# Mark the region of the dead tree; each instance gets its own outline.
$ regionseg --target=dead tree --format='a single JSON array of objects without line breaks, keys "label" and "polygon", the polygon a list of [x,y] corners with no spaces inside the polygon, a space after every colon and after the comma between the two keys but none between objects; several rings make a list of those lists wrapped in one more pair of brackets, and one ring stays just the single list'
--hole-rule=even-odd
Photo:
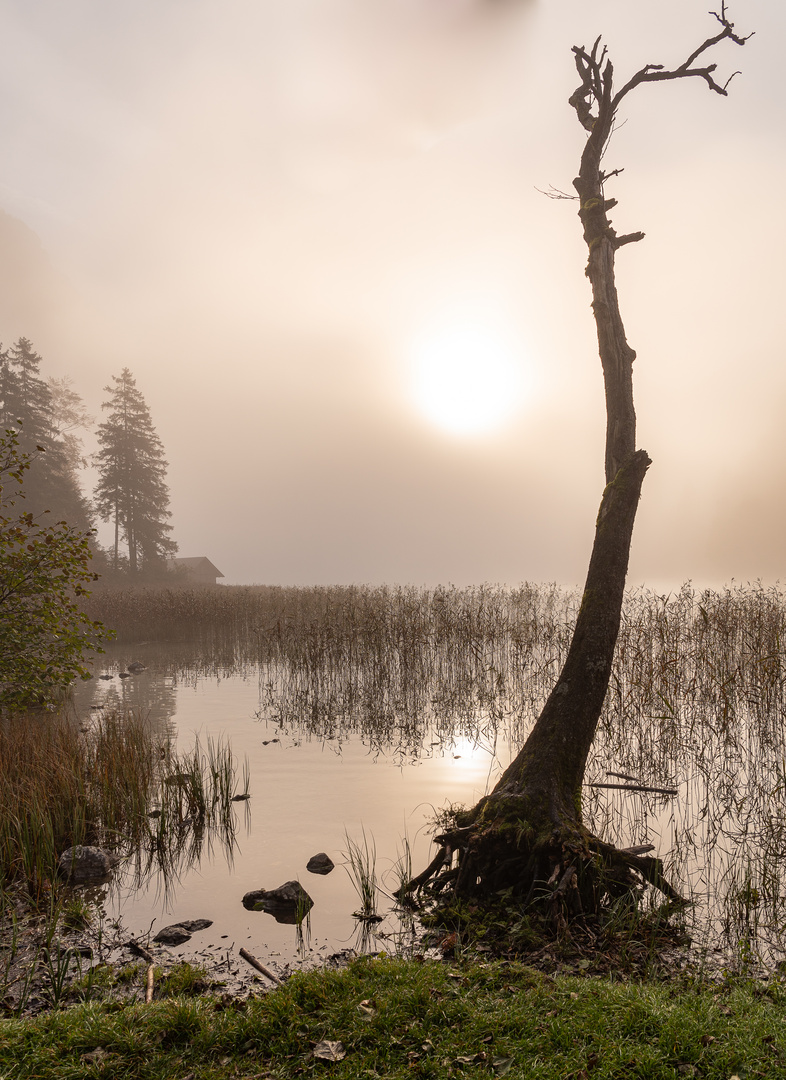
[{"label": "dead tree", "polygon": [[527,741],[493,790],[470,810],[455,813],[448,827],[436,839],[441,848],[428,868],[401,890],[402,895],[426,887],[442,896],[488,899],[505,890],[528,900],[539,894],[552,910],[598,912],[608,899],[646,880],[672,899],[679,898],[664,878],[660,860],[616,849],[590,834],[581,821],[581,793],[585,767],[608,686],[620,621],[634,519],[649,458],[645,451],[637,450],[632,372],[635,353],[626,340],[615,284],[615,256],[619,248],[644,238],[641,232],[617,235],[607,216],[617,200],[605,197],[605,183],[620,170],[604,171],[602,164],[622,101],[641,84],[692,78],[704,79],[710,90],[725,97],[732,76],[722,84],[715,79],[716,63],[704,64],[706,55],[726,39],[741,47],[747,39],[735,32],[724,3],[713,15],[721,29],[697,47],[677,69],[648,63],[615,92],[612,64],[599,37],[591,48],[573,47],[580,84],[568,101],[588,134],[575,187],[588,255],[587,268],[604,379],[607,420],[605,460],[606,485],[597,519],[594,543],[580,609],[566,661]]}]

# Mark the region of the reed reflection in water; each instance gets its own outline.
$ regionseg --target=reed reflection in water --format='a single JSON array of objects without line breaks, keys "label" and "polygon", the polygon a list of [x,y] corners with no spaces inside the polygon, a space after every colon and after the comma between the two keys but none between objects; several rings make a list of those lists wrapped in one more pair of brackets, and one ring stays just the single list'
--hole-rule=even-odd
[{"label": "reed reflection in water", "polygon": [[[490,787],[520,745],[552,686],[567,649],[578,597],[574,594],[529,585],[516,589],[219,589],[212,618],[209,599],[180,593],[133,600],[137,607],[110,659],[144,661],[149,671],[93,693],[152,710],[162,724],[174,722],[183,741],[196,730],[229,738],[236,753],[250,756],[251,819],[232,873],[253,888],[273,886],[300,874],[317,902],[312,917],[315,935],[332,947],[351,938],[353,898],[330,877],[318,880],[301,872],[309,856],[319,849],[341,851],[343,831],[373,834],[381,861],[393,864],[395,844],[405,832],[414,839],[416,864],[428,859],[422,824],[445,801],[470,803]],[[781,959],[784,894],[786,755],[784,747],[786,604],[781,590],[752,587],[698,593],[687,586],[673,596],[636,592],[627,598],[613,677],[586,776],[584,811],[589,826],[619,845],[653,842],[677,887],[697,901],[687,916],[697,944],[722,950],[725,963]],[[227,867],[214,874],[202,865],[199,879],[184,877],[180,894],[219,904],[227,892]],[[678,789],[674,798],[592,787],[610,781],[610,772],[632,776],[645,787]],[[140,644],[141,611],[162,641]],[[260,931],[240,923],[228,903],[225,917],[236,933]],[[190,604],[189,629],[171,620]],[[131,910],[139,909],[140,890],[125,899]]]}]

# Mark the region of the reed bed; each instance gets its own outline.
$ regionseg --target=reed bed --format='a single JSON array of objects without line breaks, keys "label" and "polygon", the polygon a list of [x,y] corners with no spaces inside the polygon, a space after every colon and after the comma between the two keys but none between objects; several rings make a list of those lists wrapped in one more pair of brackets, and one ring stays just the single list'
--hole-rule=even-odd
[{"label": "reed bed", "polygon": [[34,900],[48,894],[55,879],[57,860],[64,849],[77,844],[95,844],[112,850],[140,864],[174,871],[185,852],[199,848],[206,829],[214,829],[231,845],[233,834],[232,798],[235,786],[235,767],[228,747],[210,742],[204,750],[198,743],[188,754],[176,754],[167,735],[157,734],[139,714],[109,714],[81,723],[71,716],[46,714],[14,717],[0,723],[0,892],[11,885],[23,885]]},{"label": "reed bed", "polygon": [[[266,587],[96,592],[89,614],[117,629],[120,642],[155,638],[177,642],[184,659],[178,677],[254,667],[260,678],[260,717],[302,737],[338,740],[358,736],[377,751],[415,758],[460,736],[478,741],[494,753],[500,770],[525,738],[565,659],[580,596],[553,586],[523,585],[517,588],[286,588]],[[785,956],[786,872],[786,594],[781,587],[745,586],[699,591],[688,585],[668,596],[641,589],[627,595],[612,677],[586,777],[584,812],[589,825],[617,843],[656,842],[678,886],[712,911],[703,931],[709,949],[720,935],[735,942],[739,956]],[[632,776],[643,786],[677,789],[677,797],[594,787],[598,783],[628,783],[610,774]]]}]

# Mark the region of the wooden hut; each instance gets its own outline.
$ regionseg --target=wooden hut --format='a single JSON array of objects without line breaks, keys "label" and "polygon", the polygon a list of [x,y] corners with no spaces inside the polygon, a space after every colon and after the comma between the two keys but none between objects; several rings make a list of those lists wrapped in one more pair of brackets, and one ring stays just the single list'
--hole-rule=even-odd
[{"label": "wooden hut", "polygon": [[169,559],[168,564],[170,569],[180,573],[184,584],[193,585],[217,585],[217,579],[225,576],[206,556],[198,557],[182,558],[178,557]]}]

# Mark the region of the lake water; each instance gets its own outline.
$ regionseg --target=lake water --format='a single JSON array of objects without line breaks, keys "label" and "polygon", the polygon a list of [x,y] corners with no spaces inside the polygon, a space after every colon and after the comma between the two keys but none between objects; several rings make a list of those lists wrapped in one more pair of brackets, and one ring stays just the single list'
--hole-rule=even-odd
[{"label": "lake water", "polygon": [[[195,737],[228,740],[241,775],[244,760],[248,762],[250,800],[236,804],[237,844],[231,855],[216,841],[207,855],[173,881],[154,875],[141,889],[135,886],[131,872],[120,876],[104,901],[108,916],[119,917],[130,934],[141,936],[182,919],[210,918],[214,924],[178,951],[246,949],[266,963],[295,964],[351,948],[392,948],[383,935],[399,933],[398,919],[385,920],[368,940],[353,915],[360,903],[346,867],[347,833],[354,841],[375,846],[378,880],[387,893],[398,887],[393,869],[408,839],[416,872],[429,859],[429,839],[424,828],[439,807],[449,801],[471,803],[483,794],[500,766],[489,746],[462,736],[425,739],[417,754],[409,747],[372,745],[363,735],[317,736],[306,730],[292,730],[271,716],[269,685],[255,664],[211,674],[167,656],[167,649],[159,645],[109,651],[94,673],[112,675],[111,680],[96,679],[77,688],[76,703],[82,716],[92,715],[100,708],[140,709],[161,732],[175,726],[178,748],[190,747]],[[247,891],[273,888],[297,878],[314,900],[306,941],[300,940],[295,926],[277,923],[269,914],[244,910],[240,901]],[[325,851],[337,866],[328,876],[314,875],[305,869],[310,856]],[[147,665],[144,673],[120,680],[119,674],[133,659]],[[395,905],[381,891],[378,910],[383,915]]]},{"label": "lake water", "polygon": [[[159,731],[174,731],[180,749],[209,737],[230,742],[240,776],[247,761],[250,800],[236,804],[236,845],[231,853],[215,838],[196,866],[183,866],[176,880],[154,874],[140,886],[130,870],[119,874],[103,900],[108,918],[121,920],[127,936],[141,936],[184,919],[209,918],[213,925],[173,952],[190,958],[235,956],[241,946],[278,971],[350,949],[392,949],[404,933],[388,896],[399,884],[394,869],[408,839],[415,873],[430,859],[427,825],[446,803],[472,804],[491,787],[518,748],[539,701],[475,704],[454,701],[447,709],[444,692],[428,707],[400,702],[397,715],[386,712],[384,722],[342,715],[327,672],[313,669],[306,680],[250,658],[248,648],[223,650],[219,659],[195,643],[113,645],[94,670],[97,678],[78,687],[75,704],[83,717],[112,708],[140,710]],[[718,725],[706,700],[633,718],[610,696],[587,773],[584,816],[595,831],[621,845],[651,842],[677,888],[697,901],[689,916],[697,944],[730,965],[751,954],[771,966],[786,955],[782,938],[786,892],[780,868],[784,844],[783,713],[779,704],[732,738]],[[240,901],[248,890],[273,888],[297,878],[315,901],[303,934],[265,913],[245,911]],[[360,903],[346,866],[347,837],[375,848],[380,913],[387,918],[369,934],[353,915]],[[589,783],[616,782],[613,772],[630,774],[652,786],[676,786],[677,797],[590,787]],[[305,870],[309,857],[323,850],[335,861],[336,869],[324,878]],[[122,680],[118,673],[134,660],[146,665],[146,671]]]}]

